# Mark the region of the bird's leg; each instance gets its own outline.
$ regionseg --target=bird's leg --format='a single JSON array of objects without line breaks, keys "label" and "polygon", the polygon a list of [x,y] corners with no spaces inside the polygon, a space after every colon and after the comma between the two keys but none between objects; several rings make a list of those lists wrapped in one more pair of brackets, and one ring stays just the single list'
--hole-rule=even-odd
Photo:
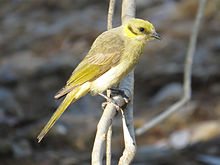
[{"label": "bird's leg", "polygon": [[118,110],[119,111],[121,109],[119,105],[117,105],[117,103],[111,98],[107,96],[102,93],[97,93],[108,101],[107,102],[105,102],[102,104],[102,108],[104,109],[106,107],[107,103],[108,102],[112,103],[115,107],[117,111]]},{"label": "bird's leg", "polygon": [[[112,88],[111,88],[107,90],[107,96],[102,93],[100,93],[98,94],[107,100],[107,102],[102,103],[102,109],[104,110],[108,102],[112,103],[115,107],[117,110],[124,109],[129,102],[130,102],[130,98],[125,94],[125,90],[127,90],[130,94],[130,91],[126,89]],[[126,104],[122,108],[111,98],[117,95],[121,95],[123,98]]]},{"label": "bird's leg", "polygon": [[130,102],[130,98],[125,94],[125,90],[126,90],[130,93],[131,92],[127,89],[112,88],[108,89],[110,90],[110,97],[112,97],[112,95],[121,95],[123,98],[126,104],[128,104]]}]

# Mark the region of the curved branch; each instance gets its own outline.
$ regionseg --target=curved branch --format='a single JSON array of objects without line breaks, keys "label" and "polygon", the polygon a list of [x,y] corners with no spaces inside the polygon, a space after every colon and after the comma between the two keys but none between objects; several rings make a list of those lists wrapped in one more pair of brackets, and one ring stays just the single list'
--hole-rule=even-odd
[{"label": "curved branch", "polygon": [[[122,112],[122,121],[123,127],[124,141],[125,147],[122,155],[119,161],[119,165],[129,165],[132,161],[133,160],[136,153],[136,145],[134,129],[133,118],[133,98],[134,80],[134,71],[132,71],[127,77],[127,81],[123,81],[122,84],[122,86],[130,86],[130,91],[133,92],[129,94],[132,96],[130,103],[129,103],[125,112]],[[125,85],[126,84],[128,85]]]},{"label": "curved branch", "polygon": [[137,135],[140,135],[144,133],[167,118],[171,115],[176,112],[190,100],[191,96],[191,83],[192,67],[193,59],[196,46],[197,37],[198,35],[199,27],[201,20],[203,12],[203,11],[205,7],[206,0],[200,0],[200,2],[196,17],[195,21],[191,35],[188,49],[185,61],[184,76],[184,89],[182,98],[177,102],[169,107],[165,112],[159,115],[149,122],[142,127],[137,129],[136,132]]}]

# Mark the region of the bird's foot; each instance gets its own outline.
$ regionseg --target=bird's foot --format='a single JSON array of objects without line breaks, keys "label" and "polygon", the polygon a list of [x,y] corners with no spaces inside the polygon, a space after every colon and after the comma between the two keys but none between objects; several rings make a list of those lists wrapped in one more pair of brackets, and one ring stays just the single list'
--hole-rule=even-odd
[{"label": "bird's foot", "polygon": [[[123,109],[126,108],[127,105],[130,101],[130,97],[129,97],[124,93],[126,93],[125,90],[130,93],[130,91],[126,89],[111,88],[107,91],[109,91],[109,97],[101,93],[98,94],[107,100],[107,102],[102,103],[102,109],[104,110],[108,103],[109,102],[113,104],[118,111]],[[112,99],[114,96],[118,96],[116,95],[121,95],[125,102],[124,106],[120,107],[115,101],[116,100]]]},{"label": "bird's foot", "polygon": [[123,98],[126,104],[128,104],[131,100],[129,96],[127,96],[125,91],[127,91],[131,97],[130,91],[128,89],[122,88],[124,89],[115,88],[111,88],[109,89],[110,91],[110,97],[112,97],[116,95],[121,95]]},{"label": "bird's foot", "polygon": [[103,102],[101,105],[103,111],[105,109],[108,103],[109,102]]},{"label": "bird's foot", "polygon": [[111,98],[101,93],[98,94],[107,100],[107,102],[102,103],[102,109],[104,110],[108,103],[112,103],[116,109],[117,111],[121,110],[121,107]]}]

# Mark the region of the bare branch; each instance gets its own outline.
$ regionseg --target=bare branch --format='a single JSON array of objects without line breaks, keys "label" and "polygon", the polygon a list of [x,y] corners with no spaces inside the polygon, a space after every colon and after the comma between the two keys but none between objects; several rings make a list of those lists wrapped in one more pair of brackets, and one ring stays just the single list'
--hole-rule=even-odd
[{"label": "bare branch", "polygon": [[109,5],[108,15],[107,28],[108,30],[112,29],[112,21],[113,23],[112,19],[113,20],[115,5],[115,0],[110,0]]},{"label": "bare branch", "polygon": [[[125,147],[123,153],[123,154],[120,159],[118,164],[121,165],[129,165],[132,161],[133,160],[136,153],[136,146],[134,130],[133,121],[133,107],[134,79],[134,69],[133,71],[129,73],[127,77],[121,82],[119,87],[123,89],[124,88],[129,90],[129,92],[131,100],[129,104],[128,103],[127,108],[123,115],[123,112],[122,115],[122,121],[123,125],[124,141]],[[122,20],[122,24],[126,23],[128,20],[135,17],[135,0],[123,0],[122,5],[122,12],[121,16]]]},{"label": "bare branch", "polygon": [[115,111],[114,105],[110,104],[108,104],[103,112],[102,116],[98,124],[97,129],[96,137],[94,143],[92,154],[92,165],[102,165],[103,156],[105,147],[105,143],[107,135],[108,130],[110,125],[111,125],[112,121],[114,118],[116,114],[116,109]]},{"label": "bare branch", "polygon": [[[107,131],[106,146],[106,165],[111,165],[111,149],[112,135],[112,121],[111,124],[109,126],[108,133]],[[111,95],[111,94],[110,90],[106,90],[108,91],[106,92],[108,97],[112,96]],[[111,22],[110,22],[108,23],[113,23]]]},{"label": "bare branch", "polygon": [[[133,108],[134,84],[134,70],[131,72],[130,72],[126,78],[127,81],[122,81],[120,85],[121,88],[125,86],[130,87],[127,89],[131,89],[128,91],[130,92],[131,100],[129,104],[128,103],[127,108],[124,113],[124,115],[122,112],[122,122],[123,126],[124,142],[125,147],[123,153],[123,154],[120,159],[118,164],[120,165],[124,165],[132,163],[131,162],[134,158],[136,151],[136,144],[134,131],[133,116]],[[129,93],[125,94],[129,96]]]},{"label": "bare branch", "polygon": [[[112,139],[111,141],[112,137],[112,123],[111,123],[108,130],[107,134],[106,143],[106,165],[111,165],[111,143]],[[113,29],[112,28],[113,20],[115,5],[115,0],[110,0],[109,4],[108,17],[107,26],[107,30]],[[107,96],[110,97],[110,91],[107,91]]]},{"label": "bare branch", "polygon": [[[111,148],[112,128],[112,122],[116,114],[116,111],[113,105],[109,103],[108,103],[98,124],[97,129],[96,137],[94,143],[92,154],[92,164],[95,165],[101,165],[102,163],[104,152],[105,144],[105,140],[106,142],[106,165],[111,165]],[[109,4],[108,17],[108,21],[107,30],[110,30],[112,27],[112,22],[114,13],[115,1],[116,0],[110,0]],[[109,91],[107,91],[107,95],[109,98],[110,94]]]},{"label": "bare branch", "polygon": [[120,158],[119,165],[126,165],[131,163],[136,153],[136,145],[134,144],[134,140],[132,138],[132,136],[131,136],[127,126],[127,122],[126,122],[124,113],[121,109],[122,118],[123,128],[124,137],[125,145],[125,150],[123,150],[127,152],[123,152],[123,156]]},{"label": "bare branch", "polygon": [[146,124],[142,127],[136,130],[136,134],[139,135],[143,134],[144,133],[153,127],[167,118],[171,115],[176,112],[190,100],[191,96],[191,82],[192,68],[193,58],[196,46],[197,37],[198,35],[199,27],[201,20],[203,12],[205,6],[206,0],[200,0],[200,2],[197,13],[193,28],[190,38],[190,40],[188,50],[185,61],[184,76],[184,89],[182,98],[177,102],[169,107],[165,112],[156,117],[148,123]]},{"label": "bare branch", "polygon": [[[126,136],[123,137],[130,137],[130,141],[125,138],[125,149],[119,163],[128,164],[132,161],[136,152],[136,146],[134,133],[133,120],[133,99],[132,101],[133,94],[134,76],[134,72],[132,71],[133,72],[129,73],[127,77],[120,83],[119,87],[123,89],[127,89],[129,92],[125,94],[131,98],[131,102],[128,104],[127,109],[125,112],[125,118],[126,122],[124,121],[123,127],[124,133],[126,129]],[[108,103],[99,122],[97,129],[96,137],[95,140],[92,153],[92,164],[95,165],[101,165],[102,163],[105,145],[106,135],[107,137],[107,132],[115,115],[116,115],[116,110],[114,106],[110,103]],[[134,9],[135,4],[134,0],[123,0],[122,15],[122,23],[124,23],[129,19],[133,17],[135,12],[135,7]],[[124,99],[119,95],[119,96],[112,97],[119,106],[123,106],[125,103]],[[108,17],[108,22],[112,23],[112,20],[113,12],[112,13],[112,15],[110,11],[114,11],[115,10],[109,9],[110,14]],[[110,2],[110,8],[112,7],[113,2]],[[133,148],[129,147],[129,145],[134,146]],[[108,25],[108,28],[112,27]]]},{"label": "bare branch", "polygon": [[[136,146],[134,130],[133,121],[133,98],[130,100],[132,100],[128,105],[128,106],[125,112],[122,111],[122,120],[123,128],[124,140],[125,148],[121,157],[119,161],[119,165],[129,165],[132,161],[133,160],[136,153]],[[133,96],[133,91],[134,85],[133,87],[134,81],[134,71],[133,71],[128,75],[127,79],[130,81],[124,81],[121,83],[131,83],[126,85],[129,86],[130,86],[130,90],[132,91],[131,96]]]},{"label": "bare branch", "polygon": [[122,24],[126,23],[128,20],[135,17],[135,11],[136,9],[135,0],[123,0],[122,5],[122,15],[121,13]]},{"label": "bare branch", "polygon": [[111,165],[111,148],[112,134],[112,123],[111,123],[108,130],[107,134],[106,145],[106,165]]}]

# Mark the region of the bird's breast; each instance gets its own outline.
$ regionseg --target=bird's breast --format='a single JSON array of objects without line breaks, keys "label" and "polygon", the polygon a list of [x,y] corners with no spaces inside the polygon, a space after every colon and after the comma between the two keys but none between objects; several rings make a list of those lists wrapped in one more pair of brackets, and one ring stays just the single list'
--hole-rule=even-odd
[{"label": "bird's breast", "polygon": [[127,47],[127,48],[122,55],[120,60],[118,64],[110,69],[102,75],[92,82],[91,89],[92,90],[90,90],[93,95],[104,92],[105,91],[109,88],[116,86],[134,67],[137,63],[139,59],[142,54],[143,48],[144,47],[140,45],[136,46],[138,45],[133,46],[131,43],[129,47]]},{"label": "bird's breast", "polygon": [[105,91],[109,88],[116,86],[128,73],[128,71],[129,65],[124,62],[122,62],[117,65],[113,67],[106,72],[102,75],[92,82],[91,91],[92,94],[96,95],[97,93],[101,93]]}]

